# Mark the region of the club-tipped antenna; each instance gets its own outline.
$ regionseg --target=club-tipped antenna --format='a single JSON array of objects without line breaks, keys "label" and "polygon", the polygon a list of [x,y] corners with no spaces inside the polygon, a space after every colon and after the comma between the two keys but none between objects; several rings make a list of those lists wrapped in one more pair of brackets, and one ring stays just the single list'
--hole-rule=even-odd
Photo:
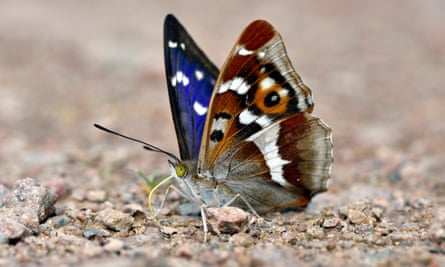
[{"label": "club-tipped antenna", "polygon": [[105,132],[121,137],[125,139],[139,143],[144,145],[143,148],[148,150],[150,151],[159,152],[164,154],[175,160],[176,162],[180,162],[179,158],[173,154],[153,145],[145,142],[141,140],[122,134],[113,130],[107,128],[99,124],[95,123],[94,122],[94,127],[95,127]]}]

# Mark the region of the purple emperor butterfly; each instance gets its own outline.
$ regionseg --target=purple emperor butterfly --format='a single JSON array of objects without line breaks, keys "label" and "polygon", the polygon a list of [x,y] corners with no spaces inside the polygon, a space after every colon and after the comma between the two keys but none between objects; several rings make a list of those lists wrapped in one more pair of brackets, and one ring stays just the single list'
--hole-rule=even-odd
[{"label": "purple emperor butterfly", "polygon": [[220,207],[229,204],[261,213],[281,209],[305,207],[313,195],[327,190],[333,158],[332,130],[318,118],[312,115],[314,105],[311,92],[294,70],[287,55],[281,37],[267,21],[255,20],[244,30],[230,53],[220,72],[199,48],[174,16],[168,15],[165,21],[164,35],[165,63],[171,108],[180,150],[180,159],[172,154],[145,143],[145,148],[163,153],[170,157],[169,163],[172,175],[179,186],[175,188],[188,200],[200,206],[206,232],[205,207]]}]

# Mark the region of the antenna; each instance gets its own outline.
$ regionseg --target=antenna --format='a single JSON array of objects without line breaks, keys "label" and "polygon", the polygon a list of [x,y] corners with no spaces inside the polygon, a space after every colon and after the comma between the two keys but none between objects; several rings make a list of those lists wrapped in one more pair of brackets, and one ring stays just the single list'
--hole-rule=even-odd
[{"label": "antenna", "polygon": [[180,162],[179,158],[173,154],[153,145],[132,137],[127,136],[118,132],[107,128],[99,124],[95,123],[94,122],[94,127],[95,127],[105,132],[118,136],[131,141],[139,143],[144,145],[143,148],[148,150],[150,151],[159,152],[164,154],[175,160],[176,162]]}]

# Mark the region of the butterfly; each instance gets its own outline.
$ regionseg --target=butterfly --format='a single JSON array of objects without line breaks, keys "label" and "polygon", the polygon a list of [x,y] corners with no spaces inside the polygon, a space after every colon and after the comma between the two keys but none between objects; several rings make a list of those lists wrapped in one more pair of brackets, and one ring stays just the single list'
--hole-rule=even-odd
[{"label": "butterfly", "polygon": [[199,205],[206,233],[205,208],[232,205],[260,213],[291,208],[301,208],[306,206],[314,195],[327,190],[333,158],[332,130],[321,120],[312,114],[314,104],[311,91],[294,70],[288,57],[281,36],[269,23],[263,20],[255,20],[244,29],[220,70],[214,65],[173,15],[167,15],[164,24],[164,46],[166,77],[171,109],[179,147],[180,158],[145,142],[144,148],[166,154],[173,179],[177,182],[176,190],[189,201]]}]

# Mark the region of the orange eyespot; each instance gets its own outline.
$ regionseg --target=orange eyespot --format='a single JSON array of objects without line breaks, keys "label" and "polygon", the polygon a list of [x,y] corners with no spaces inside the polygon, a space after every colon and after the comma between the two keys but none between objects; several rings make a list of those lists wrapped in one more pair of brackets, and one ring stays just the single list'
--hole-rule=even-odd
[{"label": "orange eyespot", "polygon": [[181,178],[185,177],[187,173],[187,169],[186,166],[182,164],[178,164],[175,168],[176,173],[177,177]]}]

